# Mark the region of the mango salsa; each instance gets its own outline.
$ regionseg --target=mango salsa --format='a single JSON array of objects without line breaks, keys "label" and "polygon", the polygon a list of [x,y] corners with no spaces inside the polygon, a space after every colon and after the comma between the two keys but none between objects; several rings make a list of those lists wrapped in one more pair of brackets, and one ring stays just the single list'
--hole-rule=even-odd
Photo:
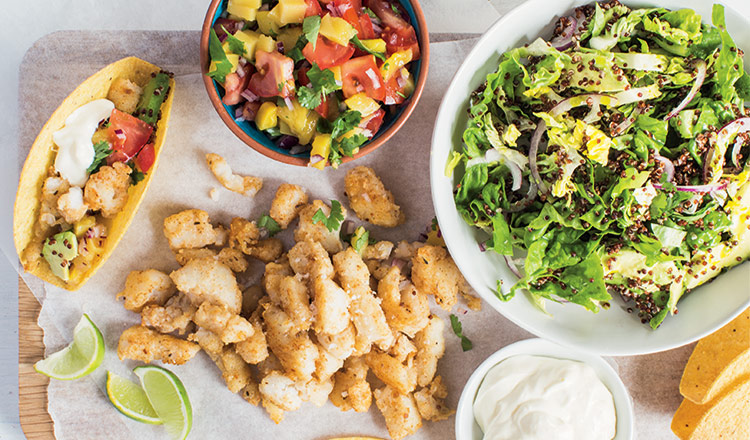
[{"label": "mango salsa", "polygon": [[278,124],[278,120],[277,111],[278,107],[272,102],[266,100],[260,107],[256,115],[255,121],[258,129],[261,130],[266,130],[270,128],[276,127]]},{"label": "mango salsa", "polygon": [[356,29],[344,19],[339,17],[332,17],[329,15],[325,15],[321,20],[320,29],[319,33],[332,41],[343,46],[347,46],[352,38],[357,35]]},{"label": "mango salsa", "polygon": [[307,7],[305,0],[280,0],[278,5],[274,9],[278,8],[279,24],[283,26],[289,24],[301,24],[304,20]]},{"label": "mango salsa", "polygon": [[233,35],[238,39],[243,42],[245,49],[245,56],[249,61],[253,61],[256,48],[258,42],[261,35],[255,31],[247,30],[244,31],[240,30]]},{"label": "mango salsa", "polygon": [[375,52],[382,53],[386,53],[386,43],[383,39],[377,38],[379,39],[369,39],[361,40],[361,43],[369,50]]},{"label": "mango salsa", "polygon": [[412,53],[410,49],[396,52],[389,56],[380,68],[383,79],[386,82],[402,68],[407,64],[412,61]]},{"label": "mango salsa", "polygon": [[363,118],[370,115],[380,109],[380,104],[376,101],[365,94],[367,93],[359,93],[352,96],[344,101],[349,109],[359,112]]},{"label": "mango salsa", "polygon": [[277,113],[280,125],[283,121],[294,136],[298,138],[301,145],[309,144],[315,134],[318,117],[317,113],[301,106],[296,99],[292,99],[292,110],[285,106],[278,107]]},{"label": "mango salsa", "polygon": [[256,48],[256,50],[267,52],[272,52],[276,51],[277,47],[276,42],[273,38],[266,35],[260,35]]},{"label": "mango salsa", "polygon": [[325,159],[310,165],[313,167],[320,169],[324,169],[326,165],[326,159],[330,155],[331,147],[332,142],[330,134],[319,133],[315,135],[310,154],[311,157],[316,156],[320,156]]},{"label": "mango salsa", "polygon": [[231,15],[247,21],[254,21],[259,8],[261,5],[261,0],[229,0],[227,8],[227,12]]},{"label": "mango salsa", "polygon": [[280,25],[278,21],[278,12],[274,7],[274,10],[268,11],[258,11],[256,17],[258,28],[260,32],[264,34],[273,36],[278,35],[280,29]]}]

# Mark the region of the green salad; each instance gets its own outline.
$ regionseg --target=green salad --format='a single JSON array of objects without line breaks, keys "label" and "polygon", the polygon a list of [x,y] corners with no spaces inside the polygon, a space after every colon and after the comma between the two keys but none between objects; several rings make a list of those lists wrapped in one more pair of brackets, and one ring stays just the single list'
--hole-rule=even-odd
[{"label": "green salad", "polygon": [[[486,232],[479,249],[501,254],[518,280],[512,287],[498,281],[497,295],[506,302],[522,291],[544,311],[545,300],[578,304],[593,312],[609,307],[614,296],[622,298],[623,308],[656,330],[668,314],[676,314],[678,301],[688,292],[750,257],[750,113],[744,105],[750,97],[750,76],[744,71],[742,53],[725,27],[724,6],[714,5],[710,26],[694,10],[631,9],[616,1],[578,7],[571,16],[559,18],[552,40],[541,39],[502,54],[498,67],[471,96],[468,122],[461,147],[453,151],[446,165],[446,175],[455,177],[455,204],[466,222]],[[513,256],[525,256],[522,266]]]}]

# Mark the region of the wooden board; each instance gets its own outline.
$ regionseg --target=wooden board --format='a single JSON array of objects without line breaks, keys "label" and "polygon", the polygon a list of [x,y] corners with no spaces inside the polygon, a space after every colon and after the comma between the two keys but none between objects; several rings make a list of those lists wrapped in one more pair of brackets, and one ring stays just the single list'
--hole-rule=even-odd
[{"label": "wooden board", "polygon": [[49,382],[49,378],[36,372],[33,367],[34,363],[44,357],[43,331],[36,325],[41,306],[22,279],[19,277],[19,374],[19,414],[21,426],[28,440],[43,440],[54,439],[54,428],[53,423],[47,411],[47,386]]}]

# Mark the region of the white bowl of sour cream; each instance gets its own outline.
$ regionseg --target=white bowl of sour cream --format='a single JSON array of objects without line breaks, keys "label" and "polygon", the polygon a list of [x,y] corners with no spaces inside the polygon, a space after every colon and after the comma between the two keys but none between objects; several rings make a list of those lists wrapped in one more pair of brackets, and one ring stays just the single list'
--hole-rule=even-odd
[{"label": "white bowl of sour cream", "polygon": [[[506,438],[521,440],[540,438],[583,438],[583,433],[599,432],[601,438],[611,438],[615,440],[630,440],[634,438],[634,417],[631,399],[626,388],[612,365],[599,356],[575,350],[541,339],[529,339],[506,346],[492,355],[476,369],[465,385],[457,409],[455,431],[457,440],[496,440]],[[523,437],[520,432],[537,434]],[[548,436],[550,432],[556,433],[553,437]],[[488,431],[483,432],[480,424]]]}]

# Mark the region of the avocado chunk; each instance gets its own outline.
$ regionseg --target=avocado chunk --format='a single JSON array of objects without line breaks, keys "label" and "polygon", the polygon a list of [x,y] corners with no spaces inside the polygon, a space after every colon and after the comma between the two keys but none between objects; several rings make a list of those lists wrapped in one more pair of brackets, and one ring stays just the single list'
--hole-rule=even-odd
[{"label": "avocado chunk", "polygon": [[170,77],[168,73],[160,72],[153,76],[144,88],[143,93],[138,104],[134,115],[140,119],[153,126],[155,126],[161,115],[160,110],[162,104],[166,99],[170,90]]},{"label": "avocado chunk", "polygon": [[55,275],[64,281],[68,281],[70,273],[69,269],[72,261],[78,254],[77,243],[77,239],[75,235],[72,231],[66,231],[47,238],[44,243],[42,254],[49,264],[52,271]]}]

